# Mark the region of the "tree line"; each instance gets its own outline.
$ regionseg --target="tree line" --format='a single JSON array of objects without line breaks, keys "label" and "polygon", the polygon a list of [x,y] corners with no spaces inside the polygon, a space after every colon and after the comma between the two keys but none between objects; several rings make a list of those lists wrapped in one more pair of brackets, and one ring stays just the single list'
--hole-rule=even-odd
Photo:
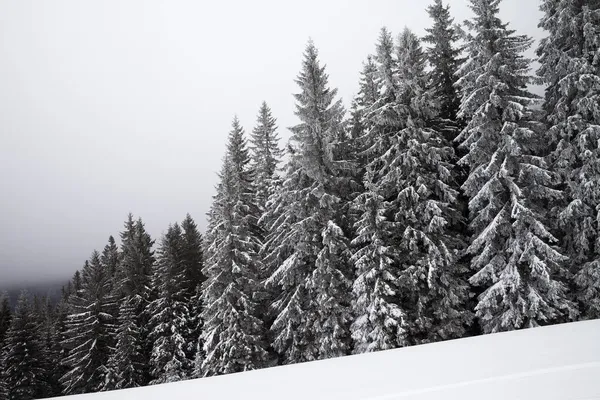
[{"label": "tree line", "polygon": [[[407,28],[395,37],[384,27],[360,74],[359,89],[347,113],[311,40],[306,47],[294,97],[298,122],[285,149],[280,147],[277,123],[267,103],[261,105],[254,130],[247,136],[239,120],[234,117],[204,236],[190,216],[169,226],[156,248],[141,219],[128,215],[118,247],[112,236],[102,252],[95,251],[64,288],[62,298],[55,306],[46,299],[21,296],[13,313],[6,298],[0,302],[0,398],[26,399],[118,389],[211,376],[478,335],[600,317],[600,9],[600,1],[541,0],[543,16],[539,24],[546,32],[536,51],[541,65],[535,77],[524,53],[534,44],[531,38],[518,34],[499,18],[500,0],[468,0],[473,16],[461,26],[455,24],[448,6],[437,0],[427,8],[432,22],[422,39]],[[541,81],[546,87],[543,100],[532,94],[527,87]]]}]

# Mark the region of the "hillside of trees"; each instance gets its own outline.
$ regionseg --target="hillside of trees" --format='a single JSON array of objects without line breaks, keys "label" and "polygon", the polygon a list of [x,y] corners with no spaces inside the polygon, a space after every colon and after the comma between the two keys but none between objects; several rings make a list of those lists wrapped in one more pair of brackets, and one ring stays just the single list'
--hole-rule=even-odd
[{"label": "hillside of trees", "polygon": [[[515,31],[499,17],[500,0],[469,0],[473,17],[458,27],[443,0],[434,0],[427,10],[431,18],[426,37],[419,37],[407,28],[397,34],[382,28],[371,55],[366,55],[360,74],[360,90],[346,111],[313,41],[306,44],[294,96],[297,121],[287,145],[280,144],[278,122],[266,102],[260,106],[253,129],[247,133],[239,119],[233,118],[205,233],[201,233],[190,215],[172,224],[157,242],[147,232],[142,219],[129,214],[120,233],[120,246],[111,235],[102,250],[94,251],[63,289],[59,302],[22,292],[13,310],[6,295],[0,302],[0,399],[21,400],[129,388],[382,350],[478,335],[600,317],[600,1],[541,0],[542,18],[538,25],[547,33],[536,49],[541,67],[535,72],[524,54],[533,44],[532,39]],[[546,85],[543,100],[527,89],[536,82]]]}]

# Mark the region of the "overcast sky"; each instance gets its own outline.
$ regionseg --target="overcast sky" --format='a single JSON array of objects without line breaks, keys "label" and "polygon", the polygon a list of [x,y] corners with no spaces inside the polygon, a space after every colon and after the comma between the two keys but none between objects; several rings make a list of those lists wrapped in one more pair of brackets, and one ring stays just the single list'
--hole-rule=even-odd
[{"label": "overcast sky", "polygon": [[[95,248],[101,250],[110,234],[117,236],[129,211],[143,218],[152,237],[158,238],[170,222],[182,220],[188,211],[203,229],[232,117],[236,112],[248,132],[252,129],[261,100],[267,100],[279,122],[281,137],[290,137],[286,127],[296,124],[292,94],[297,91],[294,81],[307,39],[312,37],[327,68],[331,85],[336,87],[347,105],[356,91],[361,62],[373,51],[380,28],[385,25],[396,35],[407,25],[421,36],[429,23],[425,8],[429,1],[401,0],[336,1],[308,0],[294,2],[277,0],[203,1],[162,1],[142,0],[64,1],[0,0],[0,284],[25,280],[33,281],[70,277]],[[539,17],[537,0],[504,0],[501,14],[519,32],[539,38],[542,33],[536,28]],[[466,0],[449,0],[457,22],[470,16]]]}]

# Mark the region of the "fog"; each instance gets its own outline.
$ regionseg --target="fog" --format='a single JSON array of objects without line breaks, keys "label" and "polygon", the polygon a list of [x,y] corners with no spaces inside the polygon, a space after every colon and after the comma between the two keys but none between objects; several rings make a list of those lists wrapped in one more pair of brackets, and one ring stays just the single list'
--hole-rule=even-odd
[{"label": "fog", "polygon": [[[266,99],[278,121],[282,138],[290,137],[286,128],[295,124],[293,94],[298,89],[293,81],[300,68],[302,54],[309,36],[315,41],[330,76],[330,82],[348,105],[357,88],[361,63],[374,49],[380,28],[385,25],[396,35],[407,25],[421,36],[430,22],[425,10],[428,1],[400,0],[341,1],[216,1],[212,2],[139,0],[67,1],[0,0],[0,286],[25,280],[30,282],[69,278],[94,249],[101,250],[111,234],[117,237],[129,212],[142,217],[152,237],[158,239],[169,223],[182,220],[188,211],[203,229],[233,114],[237,114],[248,132],[252,130],[260,103]],[[540,38],[538,1],[504,0],[501,15],[519,32]],[[449,0],[458,22],[471,16],[465,0]]]}]

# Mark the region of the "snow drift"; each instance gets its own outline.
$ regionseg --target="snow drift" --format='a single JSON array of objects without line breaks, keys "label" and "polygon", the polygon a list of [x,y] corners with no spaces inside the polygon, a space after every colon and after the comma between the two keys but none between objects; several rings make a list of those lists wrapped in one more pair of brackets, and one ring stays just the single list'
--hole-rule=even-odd
[{"label": "snow drift", "polygon": [[112,400],[133,399],[156,400],[174,399],[265,400],[329,400],[333,399],[354,400],[393,400],[400,399],[423,400],[445,399],[476,400],[583,400],[600,399],[600,320],[594,320],[469,338],[392,350],[215,377],[132,389],[67,397],[71,400]]}]

